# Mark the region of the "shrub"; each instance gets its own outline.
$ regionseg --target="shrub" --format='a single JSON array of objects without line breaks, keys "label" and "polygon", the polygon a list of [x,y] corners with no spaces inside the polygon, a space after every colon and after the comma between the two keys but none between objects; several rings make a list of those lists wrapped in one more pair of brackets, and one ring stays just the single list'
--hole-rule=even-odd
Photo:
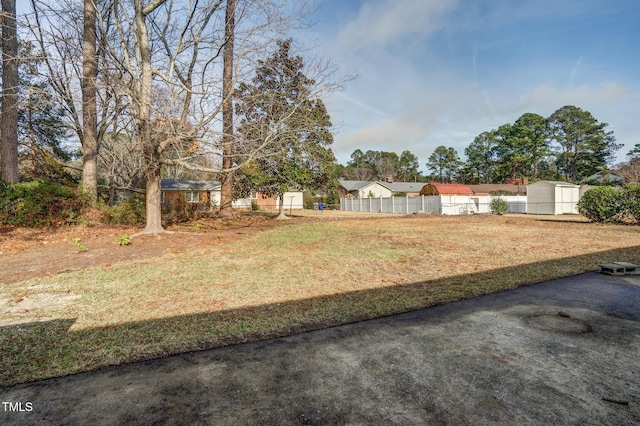
[{"label": "shrub", "polygon": [[205,217],[214,217],[214,210],[218,207],[215,199],[198,202],[196,203],[188,202],[182,193],[179,197],[172,198],[167,201],[163,202],[162,210],[163,216],[163,223],[168,225],[173,224],[193,221]]},{"label": "shrub", "polygon": [[115,241],[118,245],[122,246],[131,244],[131,237],[125,233],[126,234],[122,234],[119,238],[118,236]]},{"label": "shrub", "polygon": [[623,188],[622,193],[622,199],[621,203],[624,211],[627,215],[635,220],[635,222],[640,224],[640,185],[628,185]]},{"label": "shrub", "polygon": [[136,196],[129,199],[118,202],[115,206],[111,207],[103,205],[100,208],[102,212],[102,222],[109,224],[136,225],[144,224],[146,219],[146,209],[144,197]]},{"label": "shrub", "polygon": [[621,221],[624,214],[623,201],[623,192],[614,187],[606,186],[600,186],[589,190],[585,192],[578,203],[578,212],[591,221],[601,223],[608,223]]},{"label": "shrub", "polygon": [[493,214],[502,215],[509,212],[509,205],[507,201],[501,198],[492,198],[490,205],[491,211]]},{"label": "shrub", "polygon": [[82,216],[89,204],[76,188],[57,184],[40,179],[14,184],[0,185],[0,225],[9,225],[31,227],[58,226],[69,224],[76,224],[82,220]]}]

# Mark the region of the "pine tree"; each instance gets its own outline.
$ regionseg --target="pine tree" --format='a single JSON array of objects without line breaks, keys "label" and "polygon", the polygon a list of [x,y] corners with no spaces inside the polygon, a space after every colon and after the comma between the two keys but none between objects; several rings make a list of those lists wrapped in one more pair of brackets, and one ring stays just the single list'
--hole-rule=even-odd
[{"label": "pine tree", "polygon": [[330,118],[323,102],[312,93],[315,82],[304,74],[304,64],[302,56],[292,56],[290,52],[292,39],[278,40],[278,49],[268,59],[259,61],[255,76],[250,83],[241,83],[236,93],[236,112],[240,118],[239,130],[243,144],[236,147],[237,160],[242,161],[251,155],[256,157],[241,170],[241,174],[237,177],[239,192],[245,194],[249,191],[256,190],[279,197],[281,213],[283,217],[283,196],[286,191],[321,188],[331,181],[335,158],[329,147],[333,141]]},{"label": "pine tree", "polygon": [[614,154],[621,146],[617,144],[612,132],[606,130],[608,123],[600,123],[588,112],[574,106],[564,106],[553,113],[547,121],[548,137],[557,144],[559,152],[557,156],[557,165],[560,172],[570,181],[577,182],[601,170],[613,158]]}]

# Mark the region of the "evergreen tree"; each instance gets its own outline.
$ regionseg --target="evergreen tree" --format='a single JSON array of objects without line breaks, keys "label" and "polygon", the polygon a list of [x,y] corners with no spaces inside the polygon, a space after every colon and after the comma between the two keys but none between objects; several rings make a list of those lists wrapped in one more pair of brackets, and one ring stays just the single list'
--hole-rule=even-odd
[{"label": "evergreen tree", "polygon": [[513,152],[517,152],[521,161],[520,176],[515,176],[537,179],[540,175],[544,168],[544,160],[550,153],[546,136],[546,120],[543,116],[532,113],[526,113],[517,119],[512,128],[511,141]]},{"label": "evergreen tree", "polygon": [[433,171],[432,177],[439,180],[441,183],[454,181],[462,165],[462,163],[457,152],[454,148],[442,146],[438,146],[434,151],[434,153],[430,156],[426,165],[429,169]]},{"label": "evergreen tree", "polygon": [[396,181],[421,181],[423,178],[418,169],[419,165],[418,158],[414,154],[407,150],[403,151],[400,156],[393,152],[368,150],[365,152],[357,148],[351,155],[351,161],[348,162],[344,172],[345,177],[354,180],[378,180],[383,181],[390,178]]},{"label": "evergreen tree", "polygon": [[497,140],[493,131],[484,132],[477,136],[471,144],[465,149],[465,153],[467,160],[464,170],[465,180],[470,181],[477,181],[485,183],[491,183],[495,175],[495,170],[497,146]]},{"label": "evergreen tree", "polygon": [[18,76],[19,80],[16,111],[17,115],[17,133],[20,173],[27,177],[43,177],[51,180],[71,183],[76,180],[64,166],[65,162],[71,160],[72,154],[69,147],[64,144],[69,141],[71,135],[64,111],[56,102],[52,92],[51,82],[48,77],[42,75],[40,68],[43,64],[43,54],[37,51],[33,44],[28,42],[19,44],[19,57]]},{"label": "evergreen tree", "polygon": [[399,158],[398,166],[398,180],[406,182],[413,182],[422,181],[423,178],[418,169],[419,165],[418,157],[409,151],[405,149],[401,154]]},{"label": "evergreen tree", "polygon": [[614,154],[621,146],[617,144],[612,132],[606,130],[608,123],[600,123],[588,112],[574,106],[565,106],[552,113],[547,122],[547,137],[558,146],[557,167],[567,180],[577,182],[601,170],[613,158]]},{"label": "evergreen tree", "polygon": [[627,155],[630,159],[631,160],[636,160],[640,159],[640,143],[637,143],[627,154]]},{"label": "evergreen tree", "polygon": [[240,118],[239,131],[243,145],[243,152],[236,152],[240,157],[253,155],[257,150],[262,152],[242,170],[237,187],[242,195],[254,189],[280,198],[281,217],[283,215],[284,195],[285,191],[322,188],[331,182],[335,163],[335,157],[329,147],[333,141],[330,118],[322,100],[313,96],[312,91],[315,82],[304,74],[303,57],[290,55],[292,39],[278,40],[278,49],[268,59],[259,61],[255,76],[250,83],[241,83],[236,93],[236,112]]}]

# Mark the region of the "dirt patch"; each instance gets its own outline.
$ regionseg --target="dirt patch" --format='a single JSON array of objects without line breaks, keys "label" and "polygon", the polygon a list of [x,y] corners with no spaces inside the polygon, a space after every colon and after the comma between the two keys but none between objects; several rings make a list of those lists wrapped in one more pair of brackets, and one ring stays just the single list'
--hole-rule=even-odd
[{"label": "dirt patch", "polygon": [[[141,228],[117,226],[75,226],[56,229],[50,228],[35,229],[14,227],[0,227],[0,255],[3,266],[0,270],[0,283],[19,282],[28,279],[97,266],[109,267],[117,262],[151,258],[170,253],[182,253],[190,250],[223,244],[257,233],[269,228],[309,220],[304,218],[295,218],[289,221],[274,221],[272,215],[262,214],[238,215],[234,220],[201,219],[195,222],[171,226],[166,229],[171,232],[155,235],[143,235],[133,238],[130,245],[121,246],[116,243],[116,239],[124,234],[131,235],[141,231]],[[74,244],[75,238],[80,240]]]},{"label": "dirt patch", "polygon": [[0,326],[4,326],[21,323],[29,321],[29,313],[33,311],[38,311],[47,315],[40,320],[49,320],[47,316],[70,306],[82,296],[74,294],[38,293],[31,295],[19,295],[6,301],[0,301],[0,314],[8,313],[13,314],[11,319],[7,320],[0,320]]}]

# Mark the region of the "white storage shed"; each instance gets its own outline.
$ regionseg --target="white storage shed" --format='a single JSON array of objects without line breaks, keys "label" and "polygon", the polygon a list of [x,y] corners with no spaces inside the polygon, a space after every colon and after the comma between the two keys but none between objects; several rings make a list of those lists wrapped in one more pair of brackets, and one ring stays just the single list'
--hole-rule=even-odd
[{"label": "white storage shed", "polygon": [[554,181],[540,181],[527,186],[527,214],[534,214],[558,215],[563,214],[578,214],[577,206],[580,196],[580,186],[566,182]]},{"label": "white storage shed", "polygon": [[[283,198],[284,209],[295,209],[299,210],[304,208],[303,197],[303,192],[285,192]],[[279,197],[276,197],[276,208],[280,209],[279,208],[280,201]]]}]

